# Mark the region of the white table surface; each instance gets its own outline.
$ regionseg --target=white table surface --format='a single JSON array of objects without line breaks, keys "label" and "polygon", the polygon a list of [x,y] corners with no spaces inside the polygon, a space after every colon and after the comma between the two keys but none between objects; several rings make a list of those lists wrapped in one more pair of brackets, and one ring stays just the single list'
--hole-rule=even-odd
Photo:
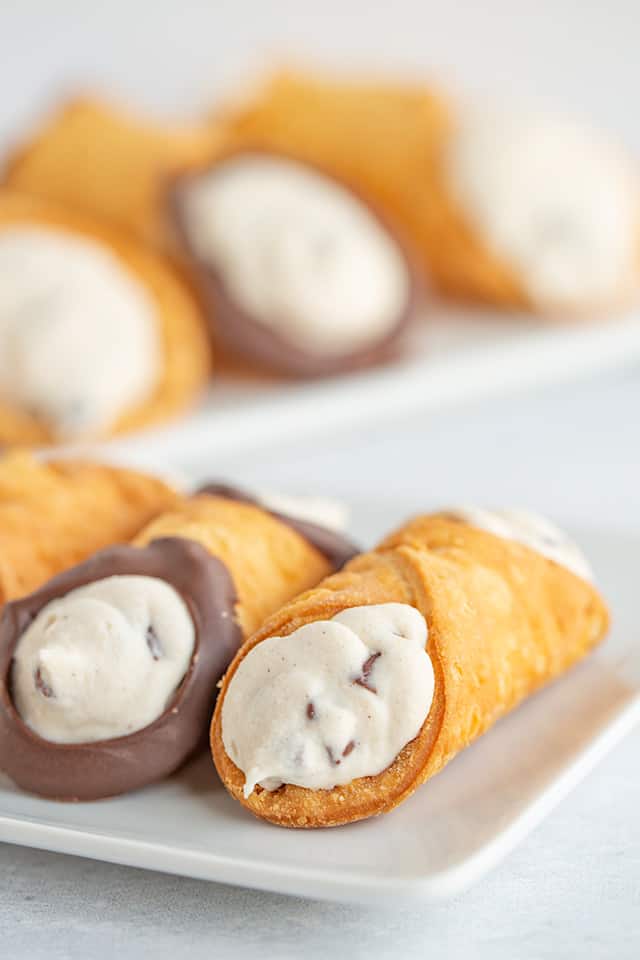
[{"label": "white table surface", "polygon": [[[627,739],[489,879],[443,906],[389,911],[321,904],[213,885],[0,844],[0,956],[29,960],[68,958],[208,958],[429,957],[535,960],[568,957],[637,958],[640,954],[640,730]],[[639,13],[635,0],[594,3],[511,0],[443,4],[440,0],[396,0],[390,5],[365,0],[192,2],[111,0],[107,5],[77,0],[2,0],[0,7],[0,137],[4,142],[60,91],[97,88],[173,114],[209,103],[217,87],[264,60],[287,52],[350,64],[378,63],[431,74],[483,92],[534,97],[586,114],[640,148],[640,123],[633,93],[640,88]],[[462,500],[529,505],[562,519],[640,530],[640,376],[627,376],[465,407],[434,417],[340,439],[333,447],[309,445],[233,462],[220,462],[210,453],[210,472],[269,487],[366,498],[397,498],[399,511]]]}]

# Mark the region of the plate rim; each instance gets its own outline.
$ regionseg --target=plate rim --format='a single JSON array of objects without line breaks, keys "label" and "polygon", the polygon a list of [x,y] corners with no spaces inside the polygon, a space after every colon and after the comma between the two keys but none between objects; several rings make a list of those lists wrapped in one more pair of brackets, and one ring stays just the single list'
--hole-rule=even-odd
[{"label": "plate rim", "polygon": [[[333,872],[326,868],[314,869],[298,865],[266,865],[241,857],[234,857],[126,837],[114,838],[97,831],[48,824],[21,817],[0,815],[0,841],[58,853],[213,882],[314,899],[367,904],[419,901],[436,902],[448,899],[466,890],[502,861],[560,802],[640,721],[640,694],[617,711],[614,717],[538,795],[531,803],[488,843],[459,864],[425,878],[418,872],[369,879],[366,874],[351,870]],[[93,853],[84,848],[85,843],[93,847]]]}]

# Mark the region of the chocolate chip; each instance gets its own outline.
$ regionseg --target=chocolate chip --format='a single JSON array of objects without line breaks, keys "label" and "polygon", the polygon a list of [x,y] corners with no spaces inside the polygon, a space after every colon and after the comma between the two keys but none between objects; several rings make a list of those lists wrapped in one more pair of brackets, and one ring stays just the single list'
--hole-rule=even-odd
[{"label": "chocolate chip", "polygon": [[377,689],[369,684],[369,678],[375,662],[381,655],[380,651],[371,654],[364,663],[362,669],[362,675],[354,680],[353,683],[361,686],[375,694],[377,693]]},{"label": "chocolate chip", "polygon": [[316,715],[314,704],[310,701],[307,705],[306,712],[307,717],[311,720],[315,719]]},{"label": "chocolate chip", "polygon": [[54,697],[54,693],[52,687],[47,684],[42,675],[40,667],[39,666],[34,675],[34,681],[36,689],[46,698],[50,698]]},{"label": "chocolate chip", "polygon": [[[333,765],[338,766],[341,762],[341,758],[336,758],[330,746],[326,746],[326,751],[330,761]],[[352,751],[356,745],[354,740],[350,740],[345,747],[340,757],[347,757]]]},{"label": "chocolate chip", "polygon": [[163,650],[157,635],[152,625],[149,625],[146,632],[146,639],[147,645],[151,653],[153,659],[157,661],[163,656]]}]

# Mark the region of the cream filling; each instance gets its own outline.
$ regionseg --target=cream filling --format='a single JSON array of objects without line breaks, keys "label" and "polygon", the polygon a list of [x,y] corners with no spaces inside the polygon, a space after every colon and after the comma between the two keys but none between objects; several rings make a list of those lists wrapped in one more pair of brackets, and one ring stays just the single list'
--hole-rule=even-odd
[{"label": "cream filling", "polygon": [[161,350],[156,309],[146,290],[109,248],[91,238],[49,227],[19,225],[0,228],[0,398],[45,420],[62,439],[103,432],[123,413],[148,398],[158,381],[161,362]]},{"label": "cream filling", "polygon": [[490,248],[514,267],[531,298],[542,307],[579,309],[607,303],[639,284],[640,190],[638,173],[622,150],[589,131],[554,118],[470,109],[462,112],[457,133],[452,140],[445,169],[452,195]]},{"label": "cream filling", "polygon": [[428,714],[433,699],[434,679],[432,664],[426,651],[427,625],[421,614],[408,604],[392,603],[349,608],[328,621],[311,622],[285,637],[271,637],[256,645],[242,660],[227,689],[222,708],[222,738],[226,752],[245,775],[244,795],[248,798],[257,784],[270,791],[287,782],[311,789],[326,789],[386,770],[406,744],[417,736]]},{"label": "cream filling", "polygon": [[195,644],[195,628],[186,604],[173,587],[159,578],[130,575],[109,577],[78,588],[46,605],[18,640],[14,654],[12,685],[14,704],[23,721],[42,738],[57,743],[83,743],[125,736],[149,725],[163,713],[188,670]]},{"label": "cream filling", "polygon": [[225,163],[192,181],[185,191],[186,223],[189,237],[200,258],[217,268],[233,300],[251,317],[299,347],[327,354],[358,350],[392,331],[407,303],[410,283],[407,266],[395,241],[361,201],[341,185],[307,167],[285,159],[250,155]]},{"label": "cream filling", "polygon": [[585,556],[578,546],[562,531],[547,519],[531,512],[513,509],[497,510],[488,510],[475,507],[449,508],[446,512],[473,526],[477,527],[504,539],[517,541],[568,569],[580,578],[589,581],[593,581],[593,573]]}]

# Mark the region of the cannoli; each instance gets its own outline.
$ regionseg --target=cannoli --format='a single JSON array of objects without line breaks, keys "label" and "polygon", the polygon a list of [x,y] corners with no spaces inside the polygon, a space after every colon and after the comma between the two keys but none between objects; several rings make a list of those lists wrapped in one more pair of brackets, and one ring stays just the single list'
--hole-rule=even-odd
[{"label": "cannoli", "polygon": [[155,516],[170,509],[179,500],[176,491],[159,479],[146,474],[96,463],[67,460],[44,462],[24,453],[15,452],[0,458],[0,604],[31,592],[57,573],[83,560],[95,551],[113,543],[130,539]]},{"label": "cannoli", "polygon": [[609,621],[606,606],[589,579],[590,572],[580,551],[549,524],[529,515],[471,510],[418,517],[384,540],[376,550],[353,559],[345,568],[272,615],[235,656],[224,679],[211,727],[212,754],[219,773],[230,794],[258,817],[289,827],[316,827],[343,824],[391,810],[527,696],[568,669],[603,638]]},{"label": "cannoli", "polygon": [[132,232],[146,242],[163,246],[171,245],[164,213],[163,198],[167,179],[178,171],[206,161],[220,137],[212,126],[196,125],[180,127],[150,122],[97,99],[81,98],[66,102],[32,141],[22,146],[8,161],[5,177],[8,186]]},{"label": "cannoli", "polygon": [[170,194],[178,236],[209,311],[214,336],[236,356],[285,374],[312,377],[349,371],[386,360],[401,350],[404,334],[416,310],[418,297],[415,270],[400,239],[378,212],[355,192],[319,168],[271,151],[243,151],[229,154],[203,168],[178,178]]},{"label": "cannoli", "polygon": [[60,800],[94,800],[136,789],[173,773],[206,739],[217,681],[245,637],[282,603],[315,583],[356,553],[345,537],[333,533],[330,545],[300,531],[297,522],[225,496],[201,494],[177,504],[174,510],[157,517],[127,545],[109,547],[52,580],[27,597],[6,605],[0,623],[0,765],[23,789]]},{"label": "cannoli", "polygon": [[528,309],[545,314],[583,314],[626,304],[636,298],[640,282],[640,175],[626,152],[600,135],[554,117],[465,105],[439,93],[408,88],[331,82],[303,75],[286,73],[277,75],[253,101],[228,113],[230,136],[238,146],[260,146],[288,151],[348,179],[382,208],[419,252],[422,265],[436,287],[447,295],[508,308]]},{"label": "cannoli", "polygon": [[245,638],[252,634],[264,620],[282,604],[309,586],[317,583],[330,572],[341,568],[357,551],[351,541],[340,532],[268,509],[234,488],[215,484],[206,486],[176,513],[168,513],[158,517],[134,540],[134,546],[144,546],[157,539],[182,536],[196,541],[225,565],[230,574],[238,598],[235,610],[235,618]]},{"label": "cannoli", "polygon": [[168,259],[150,251],[126,234],[48,206],[40,200],[0,189],[0,442],[7,444],[38,444],[100,437],[134,429],[169,418],[196,400],[206,383],[210,372],[210,345],[200,311],[190,286]]}]

